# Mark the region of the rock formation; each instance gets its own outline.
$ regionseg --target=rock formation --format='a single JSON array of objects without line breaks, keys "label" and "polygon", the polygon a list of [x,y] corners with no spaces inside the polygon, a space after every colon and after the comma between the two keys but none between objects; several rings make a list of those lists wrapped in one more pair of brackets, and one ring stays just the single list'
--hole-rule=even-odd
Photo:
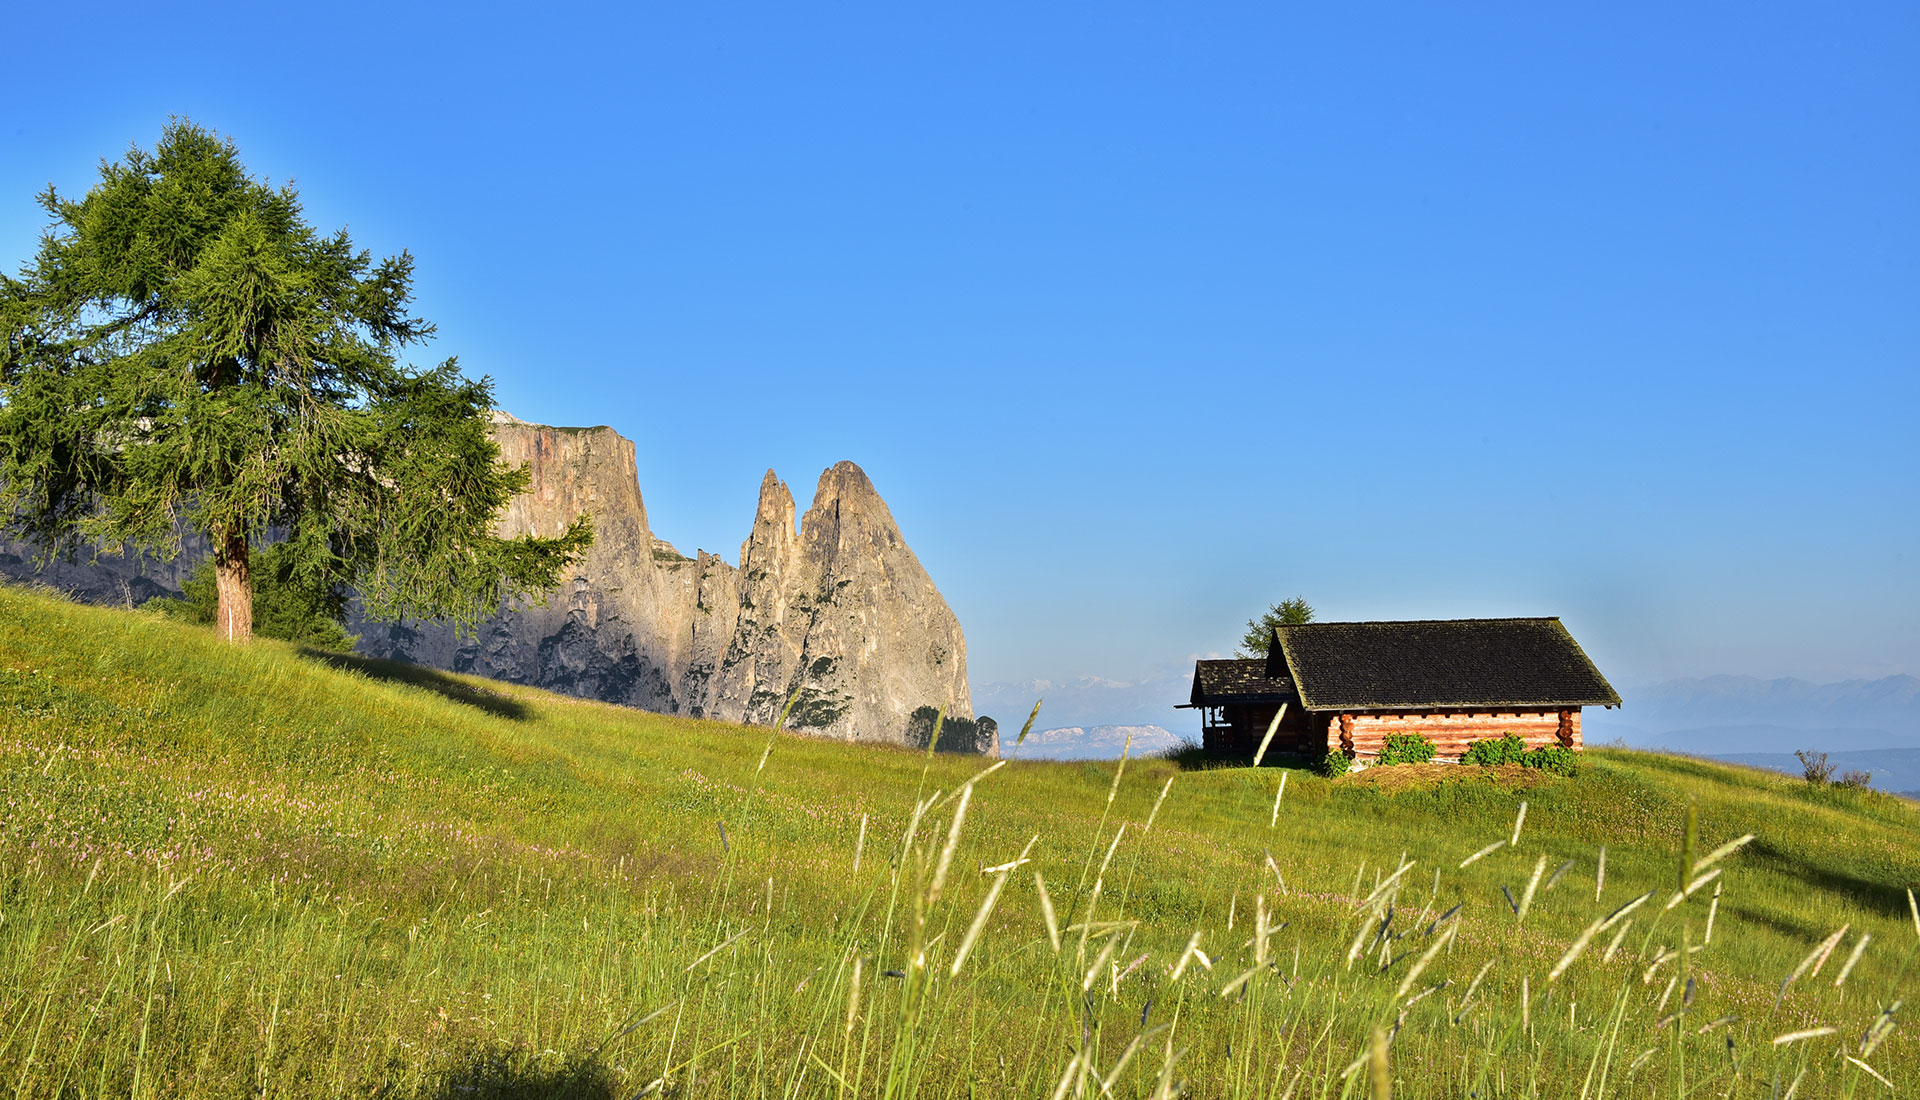
[{"label": "rock formation", "polygon": [[[794,496],[770,470],[737,568],[705,551],[690,559],[653,535],[637,481],[634,444],[609,428],[562,428],[530,424],[496,413],[493,431],[505,462],[530,468],[529,488],[513,500],[498,526],[502,535],[555,534],[583,511],[594,519],[595,545],[543,605],[507,606],[465,638],[441,623],[349,621],[362,652],[668,713],[770,724],[797,689],[788,728],[839,739],[925,746],[937,707],[960,719],[972,718],[964,638],[959,623],[908,546],[884,501],[860,467],[844,461],[822,473],[811,505],[796,527]],[[89,565],[59,565],[37,575],[20,548],[0,544],[0,575],[46,581],[92,601],[131,604],[176,591],[195,554],[164,563],[110,556]],[[998,754],[998,734],[990,720],[955,723],[941,734],[940,749]]]},{"label": "rock formation", "polygon": [[[822,473],[811,506],[796,528],[794,496],[770,470],[737,568],[704,551],[691,560],[652,534],[637,482],[633,444],[609,428],[569,429],[526,424],[501,415],[493,431],[507,463],[528,465],[533,480],[501,520],[501,534],[554,534],[581,511],[593,515],[596,544],[545,605],[506,608],[467,639],[440,625],[353,623],[365,652],[666,712],[762,724],[770,723],[797,689],[788,727],[833,738],[905,744],[926,736],[912,721],[916,710],[944,705],[956,717],[971,717],[964,639],[959,623],[906,543],[887,506],[859,466],[844,461]],[[972,748],[997,754],[997,736],[990,722],[980,724]]]}]

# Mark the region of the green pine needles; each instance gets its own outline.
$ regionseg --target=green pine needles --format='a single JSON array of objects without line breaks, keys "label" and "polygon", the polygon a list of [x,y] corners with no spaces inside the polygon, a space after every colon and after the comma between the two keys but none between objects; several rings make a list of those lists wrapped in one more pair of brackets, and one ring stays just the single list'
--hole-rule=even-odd
[{"label": "green pine needles", "polygon": [[49,554],[121,546],[170,558],[190,531],[211,541],[220,632],[237,641],[252,634],[250,549],[278,541],[285,575],[308,592],[356,591],[371,618],[443,618],[469,627],[511,597],[539,597],[592,539],[584,516],[553,538],[497,538],[492,523],[528,475],[503,465],[488,431],[490,383],[463,378],[452,359],[425,371],[400,364],[397,353],[431,335],[434,327],[408,314],[413,260],[406,252],[375,262],[342,231],[323,236],[304,220],[296,191],[250,178],[230,141],[176,118],[151,152],[135,148],[120,161],[102,163],[99,183],[77,201],[47,189],[39,200],[52,219],[36,257],[14,278],[0,277],[0,518]]}]

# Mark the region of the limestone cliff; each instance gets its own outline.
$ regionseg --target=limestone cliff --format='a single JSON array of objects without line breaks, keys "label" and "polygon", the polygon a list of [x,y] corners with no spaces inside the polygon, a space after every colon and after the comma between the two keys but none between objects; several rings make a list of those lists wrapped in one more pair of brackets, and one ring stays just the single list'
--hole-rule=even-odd
[{"label": "limestone cliff", "polygon": [[[637,481],[633,444],[609,428],[566,429],[527,424],[502,416],[494,428],[505,462],[528,465],[533,480],[501,520],[501,534],[554,533],[581,511],[593,515],[596,544],[543,606],[513,606],[483,624],[473,639],[434,624],[352,624],[367,652],[660,711],[765,724],[798,688],[789,727],[829,737],[901,744],[926,736],[913,718],[922,708],[944,706],[961,719],[972,716],[960,625],[907,544],[884,501],[858,466],[845,461],[822,473],[811,506],[796,528],[794,499],[787,487],[769,470],[737,568],[711,553],[688,559],[652,534]],[[970,748],[997,754],[997,735],[984,722]]]}]

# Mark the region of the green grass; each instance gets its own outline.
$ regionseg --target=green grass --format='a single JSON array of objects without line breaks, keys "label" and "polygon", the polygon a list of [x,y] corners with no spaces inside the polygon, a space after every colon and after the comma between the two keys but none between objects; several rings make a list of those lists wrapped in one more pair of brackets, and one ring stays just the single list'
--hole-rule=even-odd
[{"label": "green grass", "polygon": [[[1904,1027],[1919,939],[1906,888],[1920,877],[1912,803],[1688,759],[1596,749],[1572,779],[1514,767],[1378,769],[1333,781],[1281,768],[1182,771],[1170,760],[1093,764],[1010,763],[977,780],[986,761],[812,740],[621,709],[463,677],[258,643],[238,650],[195,628],[0,588],[0,1095],[517,1097],[1068,1096],[1410,1097],[1873,1096],[1920,1080],[1920,1055]],[[1681,866],[1748,832],[1756,840],[1714,865],[1725,873],[1668,911]],[[1550,977],[1583,929],[1648,890],[1655,895]],[[1780,985],[1843,925],[1829,959]],[[1521,838],[1461,868],[1472,853],[1510,836],[1524,800]],[[1842,985],[1834,982],[1864,934],[1873,937]],[[989,900],[958,974],[953,960]],[[1056,913],[1056,950],[1035,871]],[[1689,806],[1699,834],[1686,858]]]}]

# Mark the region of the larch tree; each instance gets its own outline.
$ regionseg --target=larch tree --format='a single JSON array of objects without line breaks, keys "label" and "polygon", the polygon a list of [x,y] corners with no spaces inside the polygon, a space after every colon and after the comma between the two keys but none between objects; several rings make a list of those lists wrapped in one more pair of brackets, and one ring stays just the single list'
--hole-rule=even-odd
[{"label": "larch tree", "polygon": [[232,142],[177,118],[151,152],[134,147],[120,162],[102,162],[99,182],[77,201],[47,188],[38,199],[51,218],[36,256],[0,286],[0,521],[50,554],[123,547],[165,558],[179,553],[185,532],[205,536],[214,566],[220,634],[239,642],[253,634],[249,549],[273,541],[296,582],[337,601],[350,587],[370,618],[446,619],[469,627],[511,598],[541,598],[593,538],[587,516],[549,537],[499,538],[493,523],[529,474],[504,465],[489,433],[490,383],[463,378],[452,358],[428,370],[401,364],[397,354],[434,331],[409,313],[413,259],[406,252],[375,262],[342,231],[323,236],[305,221],[296,191],[249,177]]},{"label": "larch tree", "polygon": [[1315,611],[1303,598],[1296,596],[1273,605],[1265,612],[1249,621],[1237,654],[1243,658],[1268,656],[1274,629],[1281,625],[1296,625],[1312,622]]}]

